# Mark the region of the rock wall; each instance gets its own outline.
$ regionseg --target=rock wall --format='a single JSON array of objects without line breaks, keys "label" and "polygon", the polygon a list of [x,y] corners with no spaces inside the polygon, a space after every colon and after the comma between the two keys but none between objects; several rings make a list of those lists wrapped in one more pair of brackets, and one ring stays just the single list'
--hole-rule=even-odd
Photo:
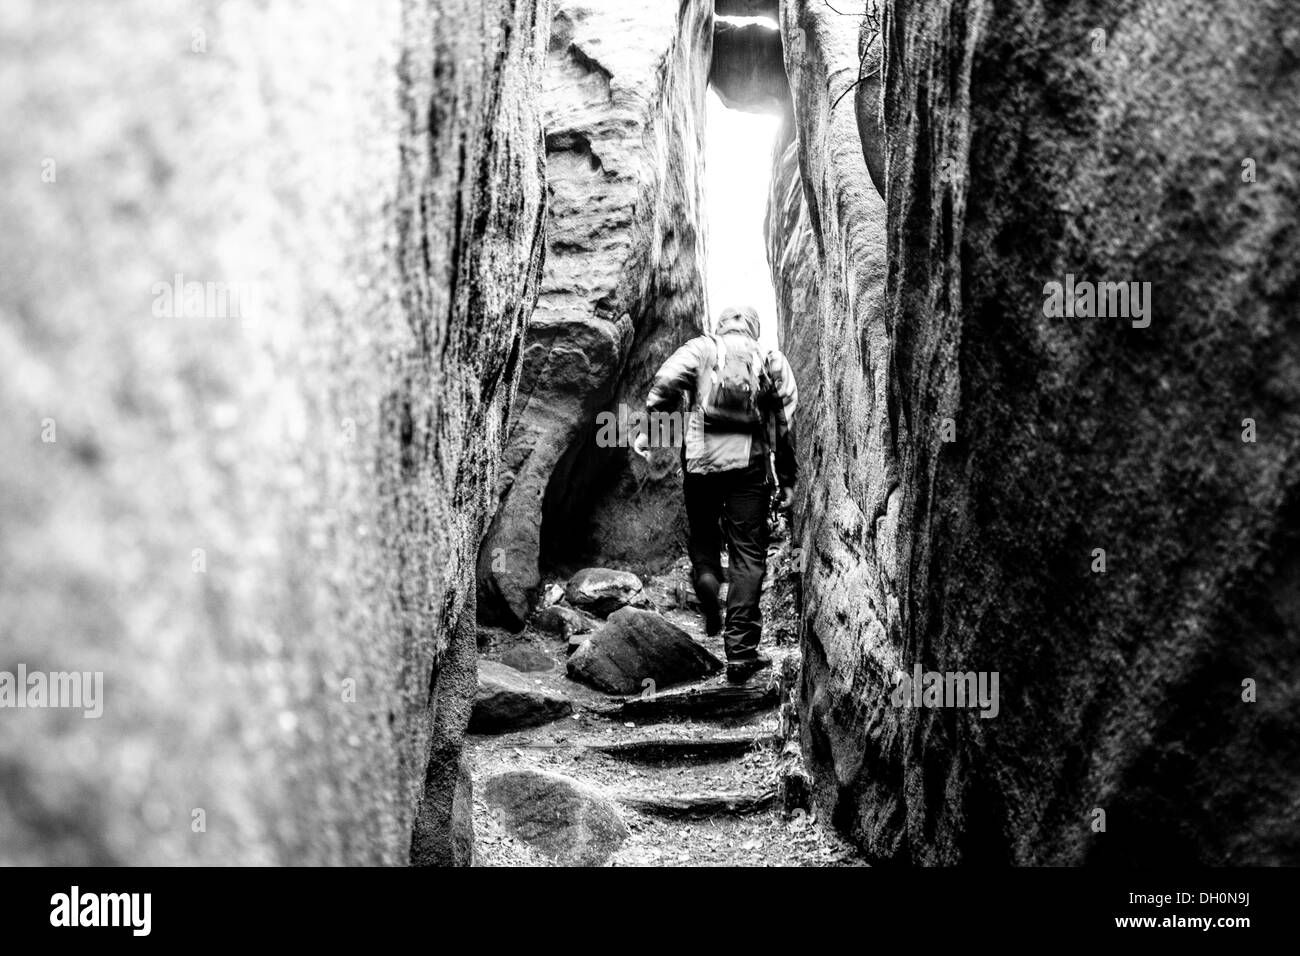
[{"label": "rock wall", "polygon": [[789,90],[784,67],[781,37],[774,24],[756,23],[735,23],[718,18],[715,23],[709,83],[726,107],[751,112],[783,115],[789,111]]},{"label": "rock wall", "polygon": [[714,11],[718,16],[731,17],[765,17],[774,19],[778,16],[779,0],[714,0]]},{"label": "rock wall", "polygon": [[[858,18],[838,16],[820,3],[787,3],[781,25],[795,118],[778,137],[769,204],[767,236],[783,349],[791,363],[801,395],[795,425],[801,471],[795,515],[798,543],[802,550],[803,750],[814,776],[820,810],[881,858],[893,855],[879,840],[897,840],[904,799],[897,779],[874,777],[870,752],[882,746],[870,737],[868,719],[880,713],[878,684],[889,659],[889,628],[901,627],[894,566],[889,551],[898,534],[899,493],[887,408],[891,343],[885,313],[885,206],[864,162],[852,87],[859,74]],[[870,836],[855,826],[857,806],[839,792],[853,784],[872,789]]]},{"label": "rock wall", "polygon": [[[859,75],[859,19],[836,17],[810,0],[781,4],[798,139],[779,157],[768,231],[784,331],[801,377],[804,486],[798,521],[805,554],[803,741],[822,811],[876,858],[908,863],[1300,863],[1294,804],[1300,766],[1296,585],[1300,585],[1300,340],[1297,336],[1296,111],[1300,103],[1300,33],[1282,1],[1237,5],[1083,2],[1048,13],[1039,3],[894,2],[885,8],[881,100],[829,100]],[[896,674],[924,671],[998,671],[1000,710],[992,720],[966,709],[893,707]],[[1048,317],[1044,287],[1070,272],[1082,281],[1151,282],[1150,319]],[[874,139],[853,117],[881,117],[879,192],[866,169]]]},{"label": "rock wall", "polygon": [[[0,139],[0,337],[7,371],[0,378],[0,670],[103,672],[102,717],[67,709],[0,710],[0,859],[7,863],[183,864],[406,863],[430,767],[416,858],[466,862],[470,848],[456,758],[473,687],[474,558],[493,500],[495,464],[519,370],[520,341],[540,272],[543,190],[537,93],[547,25],[533,0],[181,4],[165,7],[131,0],[104,16],[93,4],[9,3],[0,14],[1,97],[14,134]],[[197,283],[191,297],[170,295],[175,283]]]},{"label": "rock wall", "polygon": [[622,447],[598,447],[597,414],[625,405],[639,411],[655,369],[677,346],[700,331],[706,314],[702,206],[702,126],[712,38],[712,12],[709,0],[637,4],[559,1],[554,4],[544,97],[550,214],[542,291],[524,352],[522,380],[503,459],[499,510],[480,556],[480,616],[486,621],[518,628],[529,613],[544,566],[568,570],[590,564],[614,564],[645,572],[658,568],[681,554],[683,521],[677,453],[664,449],[648,467]]}]

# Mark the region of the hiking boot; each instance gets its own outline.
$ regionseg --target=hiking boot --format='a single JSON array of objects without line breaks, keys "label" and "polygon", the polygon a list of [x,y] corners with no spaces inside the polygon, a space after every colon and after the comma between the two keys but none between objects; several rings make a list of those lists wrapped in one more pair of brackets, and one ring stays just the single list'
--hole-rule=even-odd
[{"label": "hiking boot", "polygon": [[716,607],[711,609],[702,607],[704,618],[706,634],[711,637],[717,635],[721,632],[723,624],[721,613]]},{"label": "hiking boot", "polygon": [[715,636],[721,632],[723,624],[719,598],[719,584],[715,576],[708,573],[703,573],[696,577],[694,584],[695,591],[705,623],[705,631],[708,636]]},{"label": "hiking boot", "polygon": [[726,676],[728,681],[734,683],[743,683],[760,670],[770,667],[773,663],[771,658],[760,654],[756,654],[753,656],[729,660],[726,667]]}]

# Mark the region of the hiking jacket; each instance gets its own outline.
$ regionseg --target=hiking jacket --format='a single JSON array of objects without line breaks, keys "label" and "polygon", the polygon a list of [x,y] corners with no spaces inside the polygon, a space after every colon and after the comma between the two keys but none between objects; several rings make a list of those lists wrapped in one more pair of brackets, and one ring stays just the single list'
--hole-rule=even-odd
[{"label": "hiking jacket", "polygon": [[[715,339],[710,335],[701,335],[689,341],[670,356],[657,373],[646,401],[647,413],[674,411],[685,396],[688,410],[684,431],[684,457],[686,470],[697,475],[746,467],[756,460],[765,460],[769,452],[774,452],[777,481],[781,487],[794,486],[797,476],[792,424],[797,402],[797,388],[789,362],[779,350],[768,351],[765,361],[765,388],[759,407],[763,414],[763,426],[751,432],[706,431],[699,393],[702,375],[713,366],[716,355]],[[719,322],[716,336],[740,332],[758,341],[758,317],[729,309]]]}]

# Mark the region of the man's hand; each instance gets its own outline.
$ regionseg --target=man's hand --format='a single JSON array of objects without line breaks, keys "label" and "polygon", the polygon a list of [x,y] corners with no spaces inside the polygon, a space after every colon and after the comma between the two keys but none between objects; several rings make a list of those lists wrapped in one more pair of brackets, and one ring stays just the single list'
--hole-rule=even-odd
[{"label": "man's hand", "polygon": [[648,436],[643,432],[639,432],[634,439],[632,447],[632,451],[647,462],[651,462],[651,456]]},{"label": "man's hand", "polygon": [[788,510],[792,507],[794,500],[795,490],[794,486],[787,486],[781,488],[778,494],[777,501],[777,507],[782,510]]}]

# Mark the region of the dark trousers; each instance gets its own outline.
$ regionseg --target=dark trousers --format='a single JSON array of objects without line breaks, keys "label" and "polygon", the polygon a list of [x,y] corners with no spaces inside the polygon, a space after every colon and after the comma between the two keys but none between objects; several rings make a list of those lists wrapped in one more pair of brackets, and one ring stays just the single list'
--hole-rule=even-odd
[{"label": "dark trousers", "polygon": [[684,490],[689,529],[689,552],[696,591],[707,608],[710,590],[716,607],[718,582],[722,580],[720,552],[723,537],[727,540],[729,587],[723,633],[724,644],[729,661],[756,655],[762,626],[760,599],[769,539],[768,514],[771,492],[765,461],[759,459],[748,467],[709,474],[685,474]]}]

